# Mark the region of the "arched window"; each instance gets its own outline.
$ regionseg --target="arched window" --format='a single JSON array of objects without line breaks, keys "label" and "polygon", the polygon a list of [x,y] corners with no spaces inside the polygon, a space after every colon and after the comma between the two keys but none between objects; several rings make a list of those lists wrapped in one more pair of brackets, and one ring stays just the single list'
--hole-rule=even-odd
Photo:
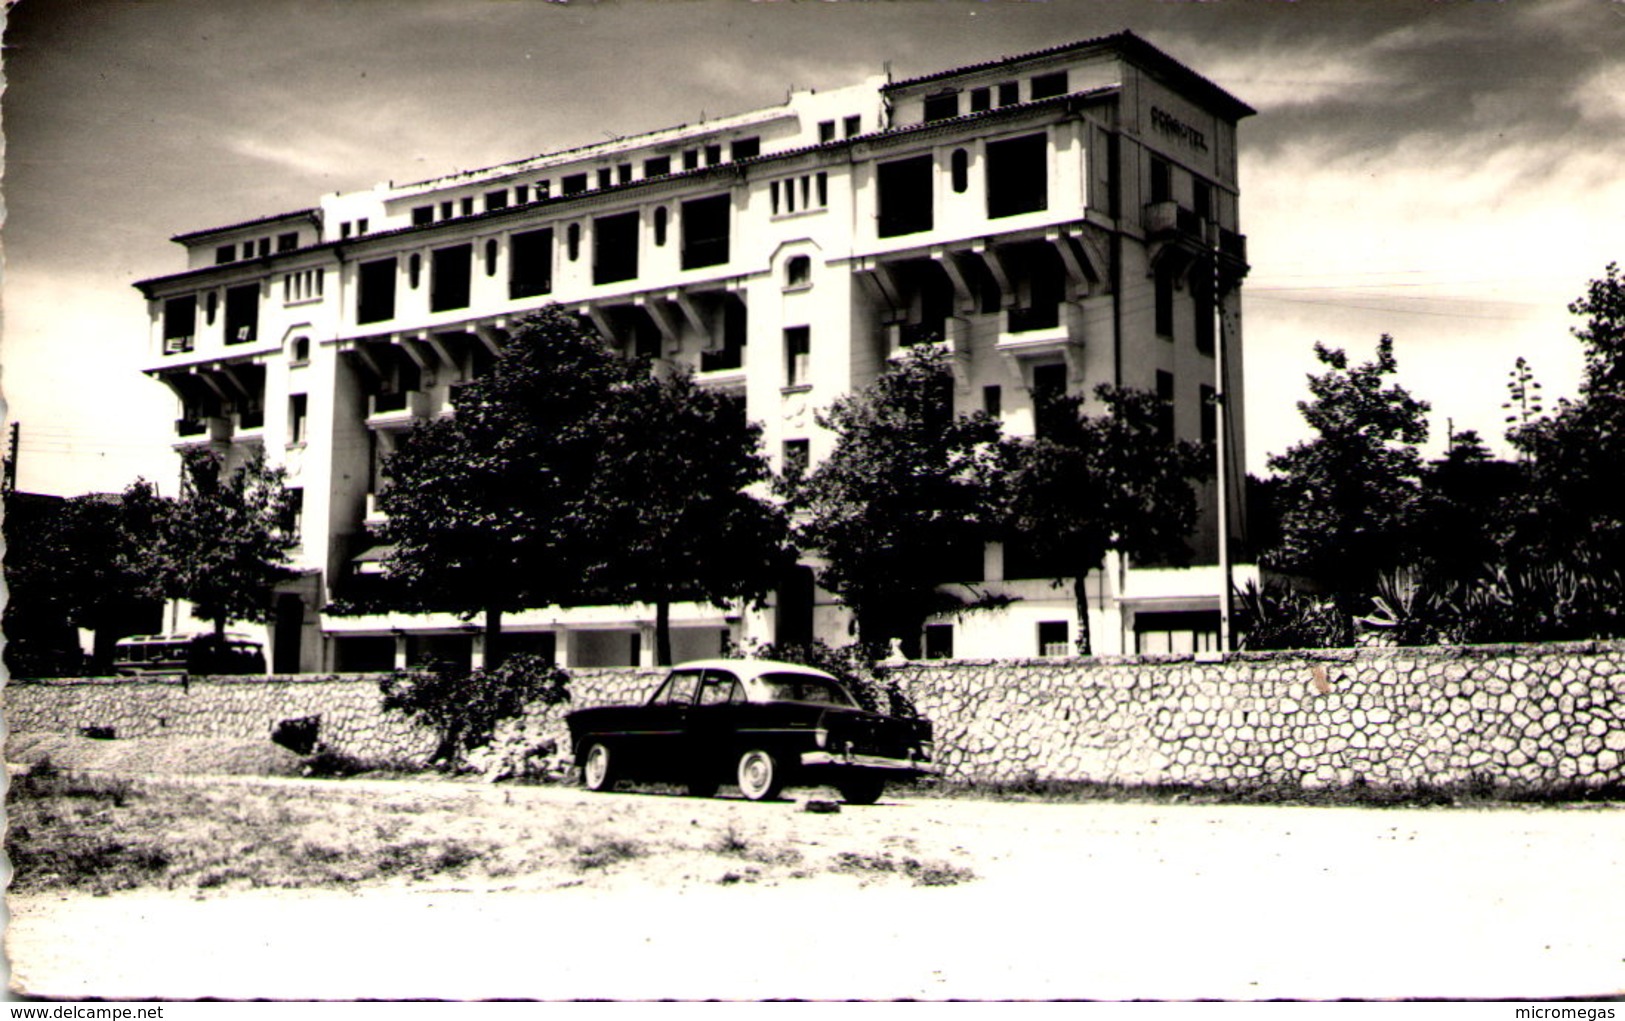
[{"label": "arched window", "polygon": [[488,276],[494,276],[496,272],[498,247],[496,239],[487,239],[484,251],[486,272]]},{"label": "arched window", "polygon": [[656,208],[654,212],[654,242],[658,247],[666,244],[668,216],[666,207],[662,206]]},{"label": "arched window", "polygon": [[567,258],[573,262],[578,260],[580,248],[580,224],[571,223],[567,231]]},{"label": "arched window", "polygon": [[421,256],[415,253],[410,256],[408,264],[409,274],[409,286],[413,289],[417,289],[419,286],[421,270]]},{"label": "arched window", "polygon": [[955,193],[964,193],[968,186],[968,152],[964,149],[956,149],[951,155],[951,172],[952,188]]},{"label": "arched window", "polygon": [[786,265],[786,286],[792,287],[809,285],[811,273],[811,259],[805,255],[791,256]]}]

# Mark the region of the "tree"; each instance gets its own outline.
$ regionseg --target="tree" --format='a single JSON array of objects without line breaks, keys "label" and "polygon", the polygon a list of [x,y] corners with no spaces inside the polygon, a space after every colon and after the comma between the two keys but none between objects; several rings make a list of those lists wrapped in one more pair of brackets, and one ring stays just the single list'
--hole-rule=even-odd
[{"label": "tree", "polygon": [[1414,525],[1420,498],[1419,481],[1423,468],[1418,446],[1427,439],[1427,405],[1387,379],[1397,370],[1392,337],[1384,334],[1373,361],[1351,368],[1345,352],[1316,343],[1315,354],[1331,371],[1308,377],[1312,400],[1299,402],[1299,410],[1317,435],[1269,459],[1269,467],[1279,474],[1280,541],[1261,558],[1267,567],[1308,578],[1348,601],[1368,591],[1378,572],[1415,559]]},{"label": "tree", "polygon": [[1417,522],[1416,537],[1419,564],[1424,567],[1431,583],[1468,579],[1481,573],[1485,565],[1502,557],[1509,508],[1521,502],[1522,486],[1520,470],[1516,464],[1495,459],[1474,430],[1454,434],[1444,458],[1426,464],[1421,480],[1422,495]]},{"label": "tree", "polygon": [[587,574],[600,570],[605,557],[591,545],[603,532],[590,526],[600,449],[616,417],[617,393],[647,374],[643,366],[614,354],[574,317],[552,307],[524,318],[488,373],[457,388],[454,417],[416,426],[383,467],[389,482],[379,501],[388,518],[381,537],[394,548],[384,564],[388,577],[399,585],[408,608],[456,612],[469,619],[483,614],[487,664],[499,664],[502,614],[577,601],[585,594]]},{"label": "tree", "polygon": [[1142,560],[1181,560],[1189,557],[1186,539],[1198,520],[1197,498],[1192,486],[1210,475],[1209,457],[1200,444],[1171,440],[1165,430],[1166,403],[1154,394],[1102,385],[1095,390],[1107,413],[1094,417],[1082,414],[1083,398],[1076,396],[1056,397],[1043,409],[1040,436],[1006,441],[1001,450],[1002,517],[1007,538],[1022,542],[1038,561],[1054,565],[1057,582],[1072,577],[1079,627],[1078,649],[1081,655],[1092,654],[1086,575],[1102,566],[1108,552],[1117,551]]},{"label": "tree", "polygon": [[586,520],[596,534],[589,545],[602,559],[585,573],[599,594],[616,601],[650,603],[656,607],[656,652],[659,665],[671,663],[670,605],[678,599],[703,600],[724,608],[740,598],[759,599],[766,595],[785,562],[785,526],[783,513],[746,490],[769,479],[759,426],[746,420],[741,401],[698,386],[685,371],[662,377],[650,375],[617,388],[605,428]]},{"label": "tree", "polygon": [[69,618],[75,626],[95,631],[95,640],[91,671],[103,673],[111,668],[117,638],[156,629],[153,622],[162,618],[161,589],[148,562],[162,523],[174,503],[161,497],[151,484],[139,478],[118,495],[94,494],[72,498],[66,504],[68,543],[54,573],[65,594]]},{"label": "tree", "polygon": [[217,641],[230,621],[269,621],[275,585],[296,575],[285,566],[298,539],[287,525],[290,497],[284,487],[285,470],[267,465],[260,453],[229,473],[223,459],[204,447],[183,450],[182,497],[157,515],[156,538],[149,563],[164,595],[191,601],[195,617],[212,622]]},{"label": "tree", "polygon": [[787,483],[797,546],[819,552],[828,564],[818,573],[821,586],[839,595],[855,616],[860,641],[874,654],[896,637],[914,655],[927,617],[967,602],[938,590],[940,586],[966,577],[960,561],[974,555],[976,576],[980,578],[980,551],[991,530],[988,466],[1000,434],[997,422],[984,414],[955,415],[952,409],[953,380],[944,354],[932,346],[919,346],[865,389],[840,397],[817,422],[837,435],[834,452],[805,478]]},{"label": "tree", "polygon": [[1532,563],[1565,560],[1579,554],[1615,564],[1625,557],[1625,492],[1619,484],[1620,466],[1625,463],[1625,279],[1616,263],[1609,263],[1603,276],[1590,282],[1586,293],[1569,306],[1570,313],[1587,317],[1584,325],[1572,331],[1585,348],[1585,370],[1577,400],[1561,400],[1551,414],[1514,426],[1507,437],[1523,455],[1527,482],[1523,505],[1509,549]]}]

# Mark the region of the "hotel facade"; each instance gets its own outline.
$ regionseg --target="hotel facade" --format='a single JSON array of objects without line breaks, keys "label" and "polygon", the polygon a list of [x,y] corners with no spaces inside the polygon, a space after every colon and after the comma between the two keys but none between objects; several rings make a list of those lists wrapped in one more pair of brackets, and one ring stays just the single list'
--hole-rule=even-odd
[{"label": "hotel facade", "polygon": [[[188,253],[186,270],[137,283],[150,309],[146,371],[176,395],[175,447],[210,446],[236,465],[256,452],[285,467],[295,497],[298,579],[281,587],[265,637],[273,672],[350,671],[483,658],[477,624],[449,615],[338,615],[329,608],[382,568],[376,533],[383,461],[413,423],[451,412],[454,387],[487,369],[524,313],[552,303],[582,316],[612,348],[692,371],[699,384],[735,393],[762,430],[773,466],[817,464],[834,445],[814,416],[918,344],[940,344],[953,368],[956,409],[993,413],[1009,435],[1031,435],[1035,406],[1054,393],[1090,394],[1100,382],[1145,389],[1166,399],[1168,435],[1212,442],[1223,420],[1231,464],[1243,463],[1240,281],[1248,270],[1238,208],[1236,126],[1251,108],[1138,37],[1125,33],[897,82],[880,75],[839,90],[792,92],[782,105],[429,180],[324,196],[315,207],[175,236]],[[1136,565],[1115,556],[1088,581],[1096,653],[1168,652],[1214,648],[1218,629],[1217,491],[1208,485],[1191,568]],[[923,637],[927,656],[981,657],[1067,655],[1079,632],[1072,592],[1014,551],[991,543],[966,585],[1015,600],[1003,609],[932,620]],[[803,565],[785,578],[765,607],[674,606],[673,643],[677,659],[716,655],[725,639],[851,641],[849,615]],[[511,642],[575,666],[651,664],[652,606],[545,607],[504,617]]]}]

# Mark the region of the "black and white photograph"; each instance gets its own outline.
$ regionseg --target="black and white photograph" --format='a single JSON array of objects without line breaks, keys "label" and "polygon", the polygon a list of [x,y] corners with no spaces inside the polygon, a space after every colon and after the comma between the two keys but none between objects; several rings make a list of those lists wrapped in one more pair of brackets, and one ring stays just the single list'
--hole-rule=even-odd
[{"label": "black and white photograph", "polygon": [[29,1001],[1502,1001],[1505,1013],[1625,998],[1625,65],[1625,0],[1531,2],[1024,0],[14,0],[4,9],[0,484],[3,488],[6,957],[10,999]]}]

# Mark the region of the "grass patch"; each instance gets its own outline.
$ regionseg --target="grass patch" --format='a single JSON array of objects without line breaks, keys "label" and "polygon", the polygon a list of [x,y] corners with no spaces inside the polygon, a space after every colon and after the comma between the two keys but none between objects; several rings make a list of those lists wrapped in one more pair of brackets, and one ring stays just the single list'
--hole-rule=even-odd
[{"label": "grass patch", "polygon": [[899,875],[907,877],[917,886],[950,886],[973,880],[977,877],[971,869],[943,862],[924,862],[912,857],[897,857],[888,852],[880,854],[866,854],[854,852],[839,852],[830,866],[832,872],[862,875]]},{"label": "grass patch", "polygon": [[14,867],[13,892],[23,895],[62,892],[108,894],[136,888],[216,893],[239,890],[338,887],[433,882],[464,888],[495,880],[538,888],[619,884],[669,885],[693,882],[749,885],[808,879],[840,871],[920,885],[950,885],[971,873],[857,845],[846,858],[833,859],[814,831],[810,840],[796,836],[800,815],[785,814],[784,825],[742,826],[728,810],[711,812],[673,827],[662,804],[612,799],[581,806],[451,783],[358,787],[343,783],[198,782],[157,778],[113,779],[57,770],[44,761],[12,784],[7,849]]}]

